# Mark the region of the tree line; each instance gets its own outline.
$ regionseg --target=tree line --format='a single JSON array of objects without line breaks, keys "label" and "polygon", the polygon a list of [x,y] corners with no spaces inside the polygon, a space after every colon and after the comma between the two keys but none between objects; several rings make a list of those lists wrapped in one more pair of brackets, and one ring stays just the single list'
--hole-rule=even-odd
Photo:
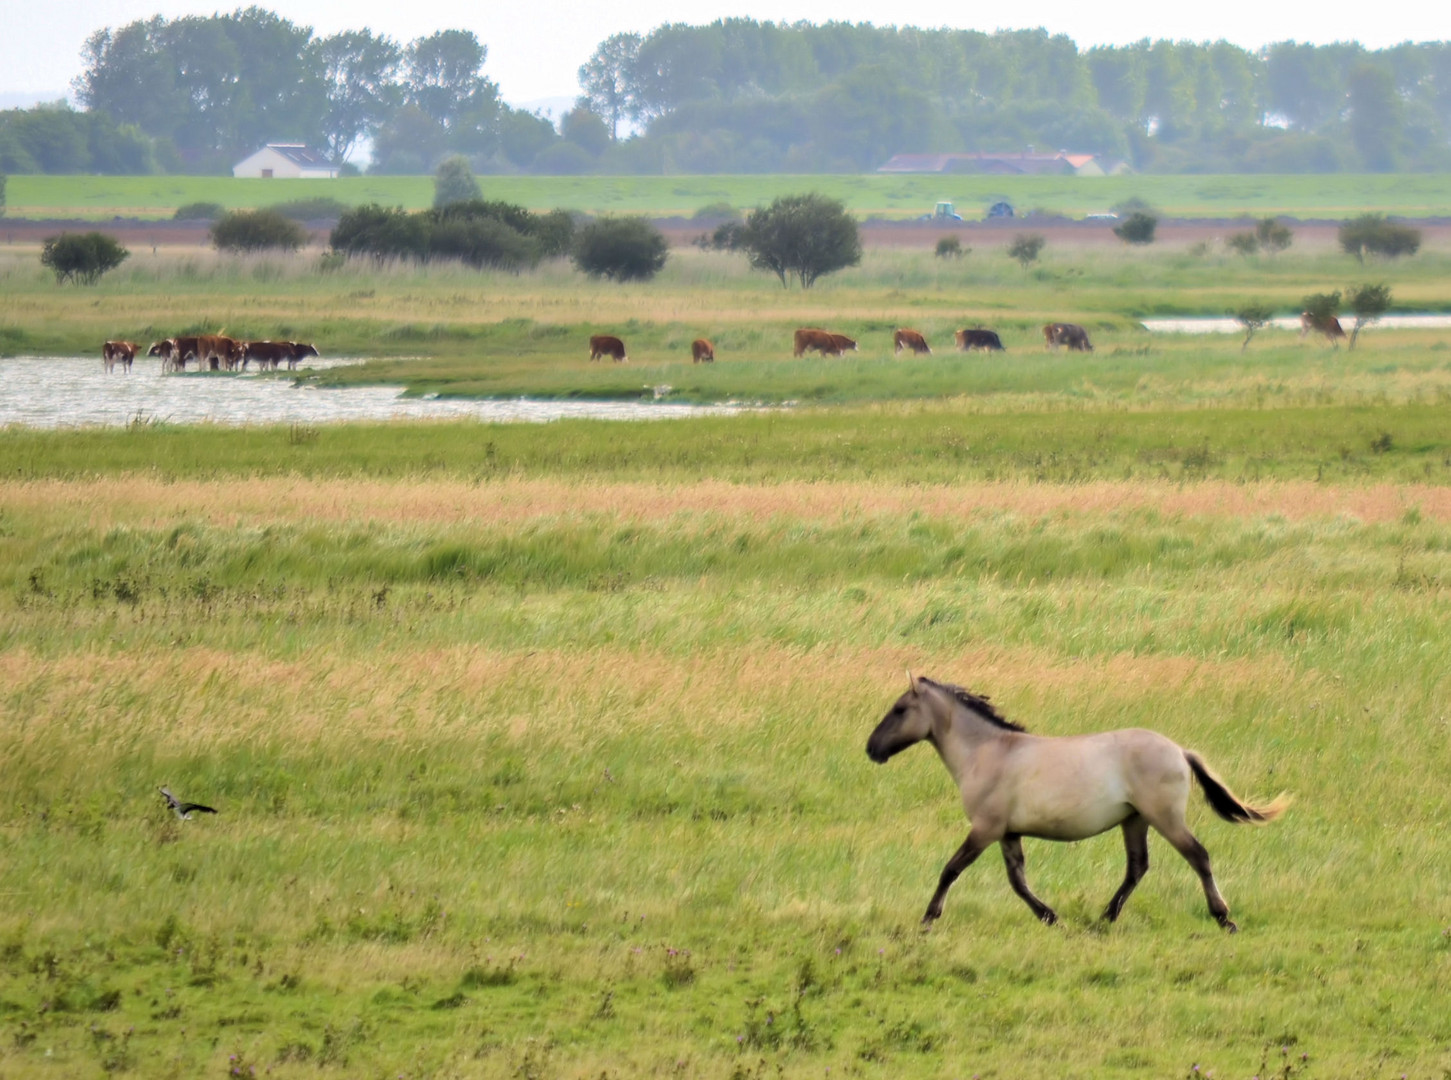
[{"label": "tree line", "polygon": [[222,172],[269,140],[307,142],[341,163],[371,139],[375,172],[425,174],[450,155],[463,154],[476,171],[661,173],[870,171],[896,152],[1069,149],[1120,159],[1145,172],[1297,172],[1427,170],[1451,167],[1451,42],[1409,43],[1377,51],[1350,42],[1318,47],[1285,41],[1254,52],[1230,44],[1157,41],[1080,50],[1070,38],[1040,30],[995,32],[728,19],[704,25],[666,24],[645,35],[617,34],[602,42],[579,70],[580,100],[558,123],[508,106],[484,71],[488,48],[469,31],[449,29],[404,44],[365,29],[321,36],[255,5],[227,14],[142,20],[90,35],[74,91],[85,112],[54,106],[0,113],[0,172]]}]

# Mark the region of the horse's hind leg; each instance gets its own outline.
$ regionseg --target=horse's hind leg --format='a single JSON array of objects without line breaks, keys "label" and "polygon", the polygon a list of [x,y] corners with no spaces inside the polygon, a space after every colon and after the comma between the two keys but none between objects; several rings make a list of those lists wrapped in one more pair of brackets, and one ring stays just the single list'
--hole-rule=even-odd
[{"label": "horse's hind leg", "polygon": [[1237,931],[1237,925],[1229,919],[1229,906],[1220,893],[1213,876],[1208,852],[1186,827],[1181,824],[1178,828],[1161,832],[1197,873],[1201,881],[1210,911],[1222,928],[1232,933]]},{"label": "horse's hind leg", "polygon": [[1127,868],[1124,880],[1103,913],[1102,918],[1114,922],[1119,916],[1125,903],[1149,867],[1148,830],[1150,825],[1142,815],[1136,813],[1121,825],[1127,854]]},{"label": "horse's hind leg", "polygon": [[1007,870],[1008,879],[1015,893],[1026,902],[1037,918],[1049,926],[1057,922],[1057,914],[1032,893],[1027,883],[1025,873],[1025,860],[1019,835],[1009,834],[1002,839],[1001,846]]}]

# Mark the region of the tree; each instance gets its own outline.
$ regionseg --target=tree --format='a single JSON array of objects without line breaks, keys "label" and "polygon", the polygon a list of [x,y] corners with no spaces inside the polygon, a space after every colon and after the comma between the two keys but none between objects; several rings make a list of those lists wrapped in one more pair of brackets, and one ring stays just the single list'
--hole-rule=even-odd
[{"label": "tree", "polygon": [[1332,293],[1324,294],[1311,294],[1302,298],[1302,311],[1311,316],[1317,323],[1324,324],[1337,317],[1340,309],[1342,295],[1338,290]]},{"label": "tree", "polygon": [[777,275],[784,287],[789,287],[791,276],[796,276],[803,289],[810,288],[821,275],[860,263],[862,249],[857,224],[841,202],[816,193],[776,198],[768,207],[754,209],[747,218],[740,240],[753,268],[769,270]]},{"label": "tree", "polygon": [[1234,315],[1237,321],[1245,328],[1246,334],[1242,343],[1241,352],[1245,352],[1250,341],[1256,332],[1268,323],[1273,317],[1273,309],[1261,303],[1251,302],[1239,308]]},{"label": "tree", "polygon": [[99,232],[90,232],[82,234],[63,233],[45,240],[40,260],[42,264],[54,272],[58,283],[69,281],[80,284],[94,284],[102,274],[120,265],[129,255],[129,251],[110,236]]},{"label": "tree", "polygon": [[663,234],[645,217],[630,216],[617,218],[603,218],[584,227],[577,238],[573,259],[578,270],[593,276],[603,276],[612,280],[649,280],[664,266],[668,255],[668,244]]},{"label": "tree", "polygon": [[1293,243],[1293,231],[1273,217],[1265,217],[1256,223],[1254,234],[1259,247],[1273,255],[1286,249]]},{"label": "tree", "polygon": [[260,209],[252,211],[243,210],[227,213],[213,223],[209,231],[214,245],[220,250],[236,252],[251,252],[272,249],[294,251],[306,242],[307,234],[298,223],[271,209]]},{"label": "tree", "polygon": [[1351,290],[1347,298],[1347,302],[1356,319],[1349,338],[1348,349],[1354,349],[1361,328],[1376,321],[1389,310],[1391,303],[1391,292],[1386,284],[1363,284]]},{"label": "tree", "polygon": [[1127,243],[1134,245],[1146,245],[1154,242],[1158,220],[1155,215],[1140,211],[1132,214],[1113,229],[1114,234]]},{"label": "tree", "polygon": [[578,146],[591,155],[596,157],[605,152],[613,139],[612,133],[600,116],[586,108],[577,107],[565,113],[561,120],[560,134],[565,141]]},{"label": "tree", "polygon": [[578,78],[583,92],[578,104],[593,111],[608,123],[611,141],[618,141],[621,117],[639,115],[633,101],[634,69],[642,42],[640,34],[614,34],[598,46],[588,62],[578,69]]},{"label": "tree", "polygon": [[1378,66],[1363,63],[1350,72],[1347,82],[1350,111],[1349,123],[1351,139],[1365,166],[1371,171],[1384,172],[1395,170],[1399,156],[1403,119],[1403,108],[1392,73]]},{"label": "tree", "polygon": [[1007,254],[1012,258],[1018,261],[1025,272],[1031,264],[1036,261],[1046,242],[1044,237],[1038,234],[1018,234],[1007,248]]},{"label": "tree", "polygon": [[348,31],[314,42],[311,51],[321,69],[326,90],[327,110],[322,122],[325,143],[330,157],[337,162],[346,161],[362,136],[373,133],[396,109],[401,99],[401,87],[396,83],[403,56],[400,47],[386,36],[374,36],[370,29]]},{"label": "tree", "polygon": [[1342,249],[1363,263],[1366,254],[1375,254],[1390,258],[1417,253],[1423,236],[1419,229],[1391,222],[1379,214],[1365,214],[1342,224],[1338,231],[1338,241]]},{"label": "tree", "polygon": [[6,207],[6,190],[7,178],[5,174],[0,174],[0,218],[5,217]]},{"label": "tree", "polygon": [[482,75],[482,68],[487,58],[487,49],[472,32],[461,30],[445,30],[414,41],[407,48],[405,89],[408,102],[416,106],[444,129],[454,133],[471,122],[477,124],[483,113],[491,125],[498,108],[498,92],[496,84]]},{"label": "tree", "polygon": [[452,204],[482,199],[482,191],[469,166],[467,159],[458,154],[444,160],[439,166],[435,174],[434,183],[435,190],[433,202],[434,207],[442,207]]}]

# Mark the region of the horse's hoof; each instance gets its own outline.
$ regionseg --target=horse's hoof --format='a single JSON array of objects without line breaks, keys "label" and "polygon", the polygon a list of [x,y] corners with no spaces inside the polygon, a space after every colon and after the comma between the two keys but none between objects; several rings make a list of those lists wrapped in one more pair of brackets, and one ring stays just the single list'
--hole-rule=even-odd
[{"label": "horse's hoof", "polygon": [[1050,926],[1055,925],[1058,920],[1057,914],[1049,909],[1039,916],[1040,920],[1046,925]]},{"label": "horse's hoof", "polygon": [[1238,932],[1238,927],[1234,922],[1226,918],[1221,921],[1222,926],[1228,933],[1233,934]]}]

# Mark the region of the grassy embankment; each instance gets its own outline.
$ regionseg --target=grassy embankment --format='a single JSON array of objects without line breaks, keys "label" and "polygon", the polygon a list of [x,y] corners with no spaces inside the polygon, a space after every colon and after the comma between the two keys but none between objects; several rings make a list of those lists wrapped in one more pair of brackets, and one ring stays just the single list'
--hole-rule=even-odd
[{"label": "grassy embankment", "polygon": [[[1446,860],[1447,585],[1451,578],[1451,439],[1439,404],[1158,412],[1136,409],[980,415],[949,404],[747,416],[683,424],[446,425],[0,434],[0,761],[0,1069],[6,1076],[157,1075],[601,1076],[1154,1076],[1439,1077],[1451,1064],[1451,860]],[[914,928],[941,865],[965,830],[944,772],[925,748],[878,769],[863,754],[865,736],[900,688],[906,666],[988,691],[1010,715],[1047,734],[1149,725],[1202,752],[1243,795],[1295,794],[1290,815],[1266,829],[1233,828],[1191,807],[1243,933],[1217,931],[1186,865],[1155,839],[1153,868],[1114,929],[1094,921],[1123,872],[1115,836],[1073,846],[1028,843],[1030,881],[1065,917],[1053,930],[1035,924],[990,857],[964,875],[932,935]],[[222,812],[180,824],[160,808],[161,782]]]},{"label": "grassy embankment", "polygon": [[[1368,330],[1354,353],[1296,341],[1291,333],[1266,331],[1241,355],[1234,336],[1168,338],[1139,330],[1138,318],[1169,314],[1222,314],[1249,299],[1263,299],[1289,314],[1305,295],[1371,279],[1388,282],[1401,310],[1442,310],[1451,258],[1435,248],[1408,260],[1370,266],[1315,248],[1249,262],[1214,249],[1103,250],[1065,246],[1049,248],[1042,265],[1026,273],[997,249],[983,249],[948,264],[923,251],[868,251],[861,266],[832,276],[809,292],[783,290],[771,276],[749,272],[741,256],[679,249],[655,282],[626,286],[589,281],[560,261],[523,274],[475,273],[456,266],[378,266],[365,261],[323,273],[314,254],[237,260],[209,253],[139,252],[93,288],[58,287],[29,251],[0,254],[0,355],[95,355],[102,340],[119,337],[145,342],[174,333],[224,330],[240,337],[314,340],[326,356],[357,356],[370,362],[320,376],[325,384],[391,383],[422,393],[486,396],[662,398],[680,401],[841,402],[966,395],[1003,405],[1072,404],[1165,405],[1296,403],[1434,397],[1446,384],[1445,333]],[[858,338],[861,352],[839,359],[791,359],[791,333],[801,325],[825,325]],[[1098,348],[1092,360],[1044,352],[1039,327],[1046,320],[1068,318],[1088,325]],[[1010,351],[1002,357],[952,352],[952,331],[973,324],[998,328]],[[622,334],[630,348],[629,364],[588,363],[585,340],[601,330]],[[931,359],[893,358],[890,331],[903,324],[922,330],[938,350]],[[701,334],[715,340],[720,360],[715,365],[691,365],[688,343]]]},{"label": "grassy embankment", "polygon": [[[939,176],[752,175],[748,176],[558,177],[481,177],[486,196],[544,210],[560,207],[592,213],[642,213],[657,216],[689,216],[705,205],[724,202],[745,210],[784,194],[818,191],[841,200],[857,215],[910,219],[931,211],[937,199],[953,199],[963,217],[978,219],[992,202],[1007,198],[1022,211],[1037,210],[1076,217],[1103,210],[1135,195],[1171,215],[1193,217],[1233,217],[1245,213],[1340,218],[1371,210],[1408,216],[1443,215],[1451,211],[1451,182],[1443,175],[1196,176],[1055,177]],[[7,213],[15,218],[169,218],[178,206],[199,201],[217,202],[230,208],[248,208],[324,194],[349,204],[376,202],[416,209],[432,204],[432,177],[362,177],[331,180],[241,180],[228,177],[14,176],[9,178]]]}]

